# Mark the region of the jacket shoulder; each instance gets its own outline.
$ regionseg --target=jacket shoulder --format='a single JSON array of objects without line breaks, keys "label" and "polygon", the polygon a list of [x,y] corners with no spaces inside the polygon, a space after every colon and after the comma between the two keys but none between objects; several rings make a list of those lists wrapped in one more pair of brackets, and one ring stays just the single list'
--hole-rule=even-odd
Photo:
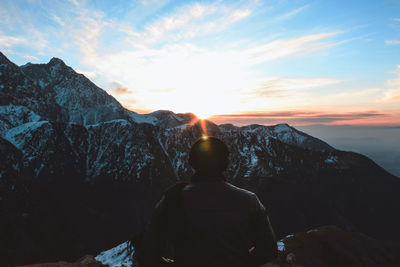
[{"label": "jacket shoulder", "polygon": [[225,182],[225,184],[229,191],[231,191],[231,192],[239,197],[244,198],[251,200],[253,200],[258,197],[256,195],[256,194],[252,192],[247,190],[233,185],[227,182]]}]

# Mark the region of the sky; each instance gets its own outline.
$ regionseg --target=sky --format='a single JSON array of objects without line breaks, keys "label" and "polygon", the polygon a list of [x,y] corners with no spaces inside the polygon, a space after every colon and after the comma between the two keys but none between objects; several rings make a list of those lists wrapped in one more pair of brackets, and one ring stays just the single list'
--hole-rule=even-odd
[{"label": "sky", "polygon": [[218,123],[230,122],[239,125],[254,123],[271,124],[286,122],[294,126],[321,125],[343,125],[400,126],[400,0],[350,0],[302,1],[298,0],[256,1],[221,1],[117,0],[113,1],[1,0],[0,5],[0,51],[17,64],[46,63],[53,57],[58,57],[112,95],[127,108],[140,113],[146,113],[161,109],[182,113],[191,112],[203,118],[207,117]]}]

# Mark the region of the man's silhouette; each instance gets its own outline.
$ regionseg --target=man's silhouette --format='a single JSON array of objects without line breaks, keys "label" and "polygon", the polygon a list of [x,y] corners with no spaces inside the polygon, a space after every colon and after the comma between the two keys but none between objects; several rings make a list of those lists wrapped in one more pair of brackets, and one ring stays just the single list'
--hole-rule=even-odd
[{"label": "man's silhouette", "polygon": [[202,137],[192,147],[189,154],[189,163],[196,170],[189,184],[178,184],[168,190],[155,208],[154,216],[146,229],[141,247],[136,251],[140,266],[162,266],[172,262],[171,255],[174,260],[173,266],[198,267],[235,267],[260,266],[276,259],[278,254],[274,234],[264,207],[254,193],[234,186],[227,182],[223,174],[228,165],[229,152],[227,146],[220,140],[214,137]]}]

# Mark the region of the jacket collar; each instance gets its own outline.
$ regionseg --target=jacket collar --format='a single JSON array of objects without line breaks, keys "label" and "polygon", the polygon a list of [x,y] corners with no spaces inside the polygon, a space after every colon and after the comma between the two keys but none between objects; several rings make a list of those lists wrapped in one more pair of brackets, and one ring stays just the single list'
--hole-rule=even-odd
[{"label": "jacket collar", "polygon": [[225,182],[226,180],[225,176],[221,173],[213,173],[201,172],[197,172],[191,177],[191,181],[192,183],[205,182]]}]

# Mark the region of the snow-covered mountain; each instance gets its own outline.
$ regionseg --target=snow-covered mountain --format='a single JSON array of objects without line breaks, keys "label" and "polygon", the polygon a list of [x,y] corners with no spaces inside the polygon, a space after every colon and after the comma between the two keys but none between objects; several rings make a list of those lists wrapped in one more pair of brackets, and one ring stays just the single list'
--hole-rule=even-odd
[{"label": "snow-covered mountain", "polygon": [[[70,258],[97,252],[116,245],[142,227],[165,188],[179,180],[189,179],[192,171],[187,162],[189,148],[204,133],[199,121],[194,114],[176,114],[170,111],[158,111],[148,114],[138,114],[124,108],[112,97],[81,74],[77,73],[60,59],[54,58],[47,64],[27,64],[20,67],[11,62],[0,51],[0,208],[0,213],[6,220],[0,221],[0,233],[7,238],[0,238],[0,249],[4,250],[12,263],[27,263],[41,257],[47,261],[64,257]],[[231,162],[226,175],[232,183],[257,192],[262,200],[270,209],[273,224],[279,236],[321,225],[336,224],[347,230],[356,230],[382,238],[400,240],[398,207],[400,209],[400,181],[362,155],[336,150],[324,142],[285,124],[271,126],[253,125],[238,127],[229,124],[217,125],[210,121],[205,121],[207,133],[223,139],[229,145]],[[56,238],[67,242],[54,244]],[[37,247],[40,252],[34,253],[31,247]]]}]

